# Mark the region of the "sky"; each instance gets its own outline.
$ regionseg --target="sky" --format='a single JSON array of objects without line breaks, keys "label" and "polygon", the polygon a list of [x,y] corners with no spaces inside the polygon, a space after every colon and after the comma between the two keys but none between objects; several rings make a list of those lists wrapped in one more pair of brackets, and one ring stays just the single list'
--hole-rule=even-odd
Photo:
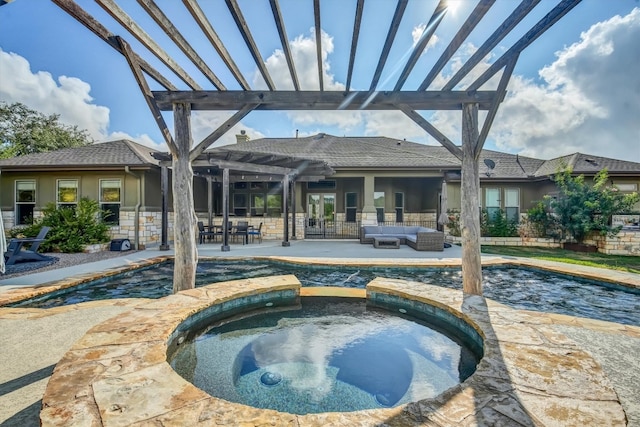
[{"label": "sky", "polygon": [[[521,53],[506,93],[484,148],[548,160],[576,152],[640,162],[640,0],[584,0]],[[0,7],[0,102],[20,102],[44,114],[59,114],[61,122],[86,129],[97,142],[125,138],[162,150],[168,149],[124,57],[48,0],[15,0]],[[383,136],[434,145],[439,144],[402,113],[394,111],[288,111],[280,112],[251,112],[213,146],[235,143],[235,135],[244,129],[250,138],[307,136],[322,132],[339,136]],[[356,0],[320,0],[324,90],[341,90],[345,88]],[[279,0],[290,46],[302,90],[314,90],[319,88],[312,0]],[[366,0],[351,89],[368,90],[396,5],[394,0]],[[237,0],[277,89],[289,90],[293,87],[268,0]],[[437,0],[410,1],[400,26],[377,90],[392,90],[412,47],[421,35],[436,6]],[[223,0],[199,2],[252,89],[267,88]],[[471,0],[450,0],[446,14],[402,89],[415,90],[478,2]],[[428,89],[438,90],[520,3],[513,0],[498,0]],[[181,1],[159,0],[179,29],[230,91],[241,88],[201,33]],[[134,0],[117,0],[117,4],[148,33],[205,89],[213,91],[213,87]],[[181,89],[188,87],[100,7],[97,1],[79,0],[75,1],[113,33],[127,40],[134,50]],[[455,89],[463,89],[498,58],[533,25],[557,4],[557,0],[543,0]],[[419,112],[455,143],[461,143],[461,112]],[[198,143],[234,113],[224,112],[192,112],[193,143]],[[172,113],[162,113],[170,130],[173,126]],[[480,89],[495,89],[499,75]],[[153,91],[162,87],[148,78]]]}]

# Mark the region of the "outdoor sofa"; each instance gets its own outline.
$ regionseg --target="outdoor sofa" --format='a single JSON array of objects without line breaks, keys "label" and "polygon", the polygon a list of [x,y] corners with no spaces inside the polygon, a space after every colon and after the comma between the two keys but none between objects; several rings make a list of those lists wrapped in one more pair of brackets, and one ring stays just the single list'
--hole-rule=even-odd
[{"label": "outdoor sofa", "polygon": [[444,233],[431,228],[416,226],[388,226],[368,225],[361,227],[360,234],[360,244],[373,244],[375,237],[387,237],[399,239],[400,244],[405,244],[419,251],[444,251]]}]

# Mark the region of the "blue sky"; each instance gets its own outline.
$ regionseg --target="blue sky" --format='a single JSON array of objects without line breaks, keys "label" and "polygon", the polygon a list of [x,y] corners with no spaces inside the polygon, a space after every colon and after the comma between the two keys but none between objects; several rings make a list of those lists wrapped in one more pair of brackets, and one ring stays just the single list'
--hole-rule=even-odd
[{"label": "blue sky", "polygon": [[[485,148],[549,159],[576,151],[640,162],[640,42],[640,0],[584,0],[523,52],[515,69],[506,98],[495,121]],[[122,56],[48,0],[16,0],[0,8],[0,102],[20,102],[47,114],[58,113],[64,122],[86,128],[97,141],[127,138],[164,150],[162,137]],[[436,145],[426,133],[401,114],[396,112],[253,112],[216,144],[233,143],[235,133],[244,128],[251,138],[306,135],[322,132],[345,136],[379,135]],[[321,0],[325,90],[341,90],[345,84],[356,0]],[[318,84],[312,0],[279,0],[302,89],[316,89]],[[397,2],[390,0],[366,0],[352,89],[368,89]],[[278,89],[292,88],[268,0],[239,0],[240,7],[255,37],[261,54]],[[382,90],[393,88],[408,53],[435,9],[436,0],[410,1],[378,87]],[[252,88],[266,88],[223,1],[199,2]],[[475,0],[453,0],[433,40],[420,58],[404,89],[416,88],[476,4]],[[166,7],[175,23],[229,90],[240,88],[208,42],[203,38],[181,1],[157,0],[158,4]],[[430,88],[436,90],[519,4],[514,0],[498,0]],[[133,0],[118,0],[118,4],[164,47],[206,90],[213,87]],[[173,75],[95,2],[82,0],[76,2],[114,33],[126,39],[138,53],[167,76]],[[471,73],[476,77],[558,2],[542,0],[532,13]],[[460,113],[422,112],[455,143],[460,141]],[[194,113],[192,120],[194,139],[197,143],[232,113]],[[186,85],[173,76],[173,83],[186,90]],[[172,114],[164,115],[171,128]]]}]

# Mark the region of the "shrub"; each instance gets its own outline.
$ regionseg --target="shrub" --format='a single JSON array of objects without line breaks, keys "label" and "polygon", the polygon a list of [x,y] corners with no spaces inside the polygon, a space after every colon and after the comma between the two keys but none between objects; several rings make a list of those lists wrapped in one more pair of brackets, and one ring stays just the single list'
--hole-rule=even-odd
[{"label": "shrub", "polygon": [[551,200],[551,206],[557,218],[562,238],[566,240],[572,239],[581,244],[589,234],[594,233],[602,235],[615,236],[620,230],[622,226],[613,226],[608,223],[612,215],[631,211],[634,205],[640,197],[637,193],[627,194],[620,193],[616,187],[608,185],[608,175],[605,168],[593,178],[593,185],[586,184],[583,175],[573,177],[569,168],[555,174],[555,180],[560,192],[557,200]]},{"label": "shrub", "polygon": [[109,242],[109,226],[101,220],[104,213],[100,208],[97,201],[86,198],[82,198],[75,207],[57,207],[55,203],[49,203],[43,210],[43,217],[39,222],[39,226],[45,225],[51,227],[46,239],[41,246],[44,251],[55,251],[71,253],[82,252],[85,245]]},{"label": "shrub", "polygon": [[550,238],[556,239],[560,237],[561,233],[559,229],[559,225],[557,219],[553,214],[550,207],[551,200],[548,196],[543,201],[539,201],[531,208],[527,212],[527,217],[523,221],[520,231],[523,236]]},{"label": "shrub", "polygon": [[452,236],[461,237],[460,218],[460,212],[456,210],[447,210],[448,218],[449,221],[447,225],[448,230],[450,235]]},{"label": "shrub", "polygon": [[507,218],[505,213],[501,208],[490,217],[486,210],[482,210],[481,223],[481,233],[483,236],[494,237],[518,237],[518,223]]}]

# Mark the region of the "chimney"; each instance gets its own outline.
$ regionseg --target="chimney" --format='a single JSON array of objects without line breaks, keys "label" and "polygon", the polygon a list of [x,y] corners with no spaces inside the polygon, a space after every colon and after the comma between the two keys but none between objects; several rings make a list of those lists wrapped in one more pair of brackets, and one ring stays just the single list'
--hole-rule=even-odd
[{"label": "chimney", "polygon": [[245,130],[241,130],[240,132],[241,133],[236,135],[236,142],[239,143],[246,142],[250,140],[249,136],[247,135]]}]

